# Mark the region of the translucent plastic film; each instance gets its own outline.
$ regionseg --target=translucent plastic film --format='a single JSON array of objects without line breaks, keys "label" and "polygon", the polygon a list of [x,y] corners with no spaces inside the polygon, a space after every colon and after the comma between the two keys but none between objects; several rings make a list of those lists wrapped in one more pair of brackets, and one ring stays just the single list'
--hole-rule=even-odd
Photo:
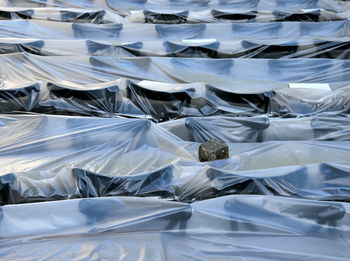
[{"label": "translucent plastic film", "polygon": [[219,139],[231,143],[259,142],[276,141],[299,141],[303,140],[336,141],[344,140],[345,141],[350,139],[350,120],[346,117],[319,117],[319,116],[300,118],[287,118],[283,119],[279,118],[257,117],[242,117],[238,118],[223,116],[216,116],[212,117],[188,117],[185,119],[170,121],[159,125],[185,141],[200,142],[204,142],[211,139]]},{"label": "translucent plastic film", "polygon": [[[78,198],[117,196],[155,197],[187,202],[231,194],[250,194],[273,195],[326,200],[349,200],[349,194],[346,185],[349,181],[349,131],[347,126],[337,132],[336,125],[348,125],[348,119],[328,118],[269,120],[262,118],[233,119],[229,118],[209,118],[201,125],[200,119],[188,119],[186,126],[166,124],[158,125],[146,120],[120,119],[109,119],[81,117],[45,116],[21,115],[23,116],[2,116],[0,133],[3,138],[0,154],[0,204],[10,204]],[[201,141],[218,136],[229,144],[230,158],[226,160],[200,163],[198,159],[198,148]],[[296,126],[294,131],[290,129],[292,125]],[[205,126],[212,126],[212,131]]]},{"label": "translucent plastic film", "polygon": [[346,116],[350,109],[348,87],[332,91],[317,90],[313,92],[308,89],[300,89],[296,90],[288,88],[281,89],[270,92],[243,94],[238,92],[226,90],[203,84],[174,84],[146,81],[135,82],[131,81],[114,81],[101,84],[82,85],[69,83],[49,82],[43,84],[39,82],[22,86],[16,86],[0,89],[0,113],[21,113],[30,112],[50,114],[94,116],[110,117],[121,116],[139,118],[152,119],[157,122],[178,119],[185,117],[222,115],[233,116],[248,116],[269,115],[273,117],[285,117],[319,115],[329,116],[334,115]]},{"label": "translucent plastic film", "polygon": [[315,22],[345,20],[348,18],[348,13],[344,11],[339,12],[322,9],[287,9],[282,11],[279,9],[265,10],[267,9],[259,10],[253,9],[239,10],[220,6],[220,7],[211,9],[207,8],[196,10],[186,9],[186,7],[182,10],[133,10],[129,12],[119,12],[112,9],[93,9],[49,7],[4,7],[0,6],[0,20],[15,20],[20,19],[29,20],[38,20],[64,22],[85,23],[103,24],[110,23],[128,23],[126,22],[139,23],[172,24],[193,23],[208,23],[231,22]]},{"label": "translucent plastic film", "polygon": [[[63,83],[87,84],[107,82],[122,78],[126,78],[139,81],[144,80],[171,83],[206,83],[225,90],[241,93],[255,93],[287,87],[286,83],[298,82],[303,83],[329,83],[332,89],[337,89],[340,84],[348,82],[350,64],[349,60],[325,59],[217,59],[178,58],[158,57],[142,57],[117,59],[113,57],[60,56],[54,57],[45,57],[26,54],[12,54],[0,56],[2,88],[11,88],[15,85],[39,81],[51,81],[58,82],[62,81],[60,75],[66,75]],[[245,85],[240,84],[240,81],[246,81]]]},{"label": "translucent plastic film", "polygon": [[119,1],[115,0],[106,0],[109,6],[110,7],[117,11],[122,12],[122,11],[155,9],[156,10],[174,10],[178,9],[199,10],[214,8],[248,9],[259,10],[271,10],[306,9],[315,9],[320,8],[328,10],[342,12],[340,11],[345,11],[349,8],[349,4],[347,1],[335,0],[296,0],[292,1],[286,0],[240,0],[236,1],[218,0],[163,0],[159,1],[151,0],[135,0],[131,1],[123,0]]},{"label": "translucent plastic film", "polygon": [[1,0],[0,6],[5,7],[38,7],[75,8],[82,8],[86,9],[91,8],[111,8],[119,12],[144,9],[161,9],[165,10],[174,9],[185,9],[194,10],[210,8],[224,8],[245,9],[249,8],[254,9],[274,9],[278,10],[299,9],[313,9],[320,8],[335,11],[345,11],[349,6],[346,1],[338,0],[296,0],[292,1],[284,0],[243,0],[235,1],[213,0],[188,0],[184,1],[174,0],[163,0],[159,1],[149,0],[135,0],[129,1],[123,0],[119,1],[115,0],[75,0],[77,1],[62,0]]},{"label": "translucent plastic film", "polygon": [[306,38],[298,40],[282,40],[278,39],[262,40],[225,40],[219,41],[215,39],[189,40],[169,40],[141,41],[122,41],[100,40],[63,40],[33,39],[27,40],[21,39],[5,38],[0,41],[0,54],[20,53],[25,52],[37,55],[45,56],[90,55],[97,56],[130,57],[150,56],[155,57],[177,57],[200,58],[254,58],[277,59],[308,58],[319,58],[350,59],[350,38],[316,38]]},{"label": "translucent plastic film", "polygon": [[0,0],[0,260],[9,261],[136,261],[350,261],[350,253],[350,71],[350,2],[344,0]]},{"label": "translucent plastic film", "polygon": [[241,196],[224,197],[190,204],[184,204],[148,199],[122,198],[109,198],[89,199],[10,206],[6,206],[1,209],[0,233],[1,241],[0,256],[4,259],[18,260],[31,259],[34,254],[37,260],[54,259],[68,259],[93,260],[98,257],[108,261],[118,258],[124,260],[161,260],[165,259],[178,260],[210,259],[221,260],[239,259],[254,260],[307,260],[338,261],[347,260],[349,255],[348,243],[349,233],[349,205],[345,203],[330,203],[265,196]]},{"label": "translucent plastic film", "polygon": [[[18,54],[0,56],[0,63],[4,65],[1,70],[2,76],[2,85],[0,89],[0,113],[21,113],[28,112],[52,114],[111,117],[120,116],[151,119],[157,122],[177,119],[185,117],[222,115],[241,116],[254,116],[267,114],[273,117],[309,116],[318,114],[346,116],[349,111],[348,78],[350,63],[345,60],[319,59],[248,59],[226,59],[164,58],[136,58],[114,59],[110,57],[55,57],[46,57]],[[293,82],[303,83],[302,88],[291,88]],[[62,74],[66,75],[65,81],[59,78]],[[309,83],[317,89],[308,89]],[[320,89],[325,84],[329,90]],[[292,66],[293,71],[284,69]]]},{"label": "translucent plastic film", "polygon": [[34,20],[0,20],[0,38],[55,39],[104,39],[118,41],[153,41],[197,39],[214,39],[219,41],[228,40],[269,39],[283,39],[298,40],[305,37],[321,37],[338,38],[350,36],[350,24],[348,20],[314,23],[316,22],[282,22],[260,23],[227,23],[169,24],[113,23],[103,24],[59,22]]},{"label": "translucent plastic film", "polygon": [[335,12],[322,9],[305,9],[287,10],[281,11],[277,9],[273,11],[269,10],[264,10],[248,9],[244,10],[230,9],[225,9],[221,7],[214,9],[194,10],[188,11],[187,9],[172,11],[154,10],[156,11],[148,10],[135,10],[130,12],[126,17],[127,21],[135,23],[146,23],[169,24],[196,23],[233,22],[249,22],[253,23],[258,22],[315,22],[329,21],[346,20],[348,16],[347,12]]},{"label": "translucent plastic film", "polygon": [[[50,21],[63,22],[86,23],[98,24],[119,23],[124,23],[125,19],[121,16],[110,10],[96,9],[86,9],[72,8],[68,9],[64,8],[46,8],[14,7],[0,7],[0,20],[37,20]],[[340,14],[329,19],[341,20],[342,15]]]}]

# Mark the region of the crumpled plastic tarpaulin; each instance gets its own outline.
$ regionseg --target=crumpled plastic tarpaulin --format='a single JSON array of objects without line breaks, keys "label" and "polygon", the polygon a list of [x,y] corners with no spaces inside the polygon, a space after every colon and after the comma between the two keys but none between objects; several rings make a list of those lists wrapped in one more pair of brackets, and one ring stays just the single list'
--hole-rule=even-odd
[{"label": "crumpled plastic tarpaulin", "polygon": [[[2,87],[0,91],[0,113],[27,112],[72,115],[101,116],[107,117],[122,116],[153,119],[155,121],[164,121],[193,116],[211,116],[224,114],[238,116],[253,116],[268,114],[274,117],[307,116],[318,114],[346,116],[349,111],[348,78],[350,78],[350,63],[346,60],[324,59],[212,59],[180,58],[152,58],[146,57],[115,59],[103,56],[97,57],[70,56],[46,57],[24,54],[13,54],[0,56]],[[333,90],[316,90],[312,91],[288,88],[288,82],[326,83],[331,82],[330,86]],[[61,80],[61,75],[65,75],[65,81]],[[294,70],[284,70],[290,67]]]},{"label": "crumpled plastic tarpaulin", "polygon": [[164,57],[213,58],[262,58],[277,59],[281,58],[285,59],[298,58],[321,58],[348,59],[350,56],[349,45],[350,47],[350,37],[344,38],[305,38],[298,40],[282,40],[278,39],[262,40],[224,40],[220,41],[213,39],[204,39],[197,41],[192,40],[140,41],[124,41],[98,40],[84,40],[80,39],[70,40],[49,40],[31,39],[32,40],[5,38],[0,41],[0,54],[27,53],[44,56],[83,55],[125,57],[134,57],[143,56]]},{"label": "crumpled plastic tarpaulin", "polygon": [[203,84],[175,84],[144,81],[139,82],[118,80],[101,84],[91,84],[83,85],[70,83],[68,84],[52,82],[39,82],[22,86],[12,85],[13,87],[0,90],[0,113],[23,113],[28,112],[69,115],[102,116],[107,117],[124,116],[138,118],[151,119],[157,122],[179,119],[184,117],[197,116],[229,115],[234,116],[262,116],[267,114],[273,117],[284,117],[320,115],[335,115],[346,116],[350,109],[350,98],[348,94],[349,88],[342,88],[333,91],[317,90],[311,94],[303,89],[278,89],[274,91],[248,94]]},{"label": "crumpled plastic tarpaulin", "polygon": [[28,8],[24,7],[4,7],[0,6],[0,20],[13,19],[11,20],[22,19],[84,23],[104,24],[111,23],[124,23],[128,22],[139,23],[171,24],[190,23],[203,23],[232,22],[294,22],[298,21],[309,22],[316,22],[329,21],[346,20],[348,16],[347,12],[344,12],[320,9],[288,9],[283,11],[273,10],[256,10],[254,9],[240,10],[222,7],[209,9],[189,10],[185,9],[172,11],[156,10],[133,10],[124,17],[120,14],[118,14],[109,9],[90,9],[49,7],[45,8],[41,7]]},{"label": "crumpled plastic tarpaulin", "polygon": [[[27,260],[201,260],[288,261],[303,260],[350,261],[350,204],[350,98],[349,94],[350,66],[350,2],[340,0],[106,0],[0,0],[0,260],[22,261]],[[198,150],[201,144],[212,139],[222,140],[229,148],[229,158],[199,163]]]},{"label": "crumpled plastic tarpaulin", "polygon": [[[329,83],[332,89],[338,89],[342,87],[347,87],[350,74],[350,61],[337,59],[313,59],[309,58],[291,59],[220,59],[165,57],[135,57],[118,59],[114,57],[100,56],[38,56],[25,53],[21,54],[12,54],[0,56],[1,87],[6,88],[13,88],[20,84],[32,83],[38,81],[52,81],[64,84],[101,84],[121,78],[140,81],[141,80],[155,81],[167,83],[205,83],[224,90],[242,93],[257,93],[276,89],[287,88],[287,83]],[[64,81],[60,78],[65,75]]]},{"label": "crumpled plastic tarpaulin", "polygon": [[0,38],[37,39],[104,39],[122,41],[155,41],[193,39],[239,40],[260,39],[283,39],[298,40],[301,38],[320,37],[341,38],[350,36],[350,20],[325,22],[283,22],[261,23],[222,23],[176,24],[172,25],[166,24],[115,23],[109,24],[71,23],[67,22],[63,23],[54,21],[28,20],[0,20]]},{"label": "crumpled plastic tarpaulin", "polygon": [[[288,120],[271,120],[270,127],[268,120],[263,118],[238,120],[227,118],[226,122],[232,122],[226,128],[224,119],[216,118],[216,122],[210,124],[210,119],[204,119],[205,123],[214,127],[212,131],[203,125],[200,131],[200,119],[188,119],[186,126],[192,141],[175,136],[166,130],[168,123],[159,126],[147,120],[88,118],[84,117],[38,116],[22,115],[24,116],[2,116],[0,133],[3,138],[0,150],[0,167],[2,176],[0,178],[1,204],[9,204],[83,197],[93,197],[122,195],[137,196],[153,196],[186,202],[235,193],[273,195],[334,200],[349,200],[350,195],[346,185],[349,181],[349,141],[342,136],[337,139],[334,132],[326,129],[333,123],[331,118]],[[230,159],[215,162],[199,163],[197,159],[198,142],[221,136],[230,146]],[[281,129],[281,121],[299,126],[299,139],[294,129],[288,138],[288,124],[284,124],[285,130]],[[222,127],[215,129],[215,124]],[[225,135],[231,139],[224,139]],[[233,124],[237,126],[235,131]]]},{"label": "crumpled plastic tarpaulin", "polygon": [[1,239],[0,255],[3,259],[18,260],[29,260],[34,258],[38,260],[96,260],[101,259],[114,261],[116,257],[125,260],[208,260],[284,260],[288,261],[303,260],[346,261],[349,255],[349,204],[330,202],[323,202],[266,196],[252,196],[238,195],[197,202],[192,205],[149,199],[123,198],[109,198],[87,199],[8,206],[1,209],[0,233]]},{"label": "crumpled plastic tarpaulin", "polygon": [[209,7],[217,7],[241,9],[249,8],[258,9],[270,9],[275,8],[280,10],[297,9],[310,9],[321,8],[334,11],[341,11],[346,10],[350,6],[346,1],[340,0],[297,0],[293,1],[283,0],[243,0],[235,1],[213,0],[163,0],[159,1],[149,0],[135,0],[129,1],[123,0],[119,1],[115,0],[77,0],[73,1],[67,0],[0,0],[0,6],[7,7],[47,7],[70,8],[81,8],[85,9],[90,8],[111,8],[116,11],[141,9],[147,6],[148,7],[160,9],[179,8],[194,9],[205,9]]}]

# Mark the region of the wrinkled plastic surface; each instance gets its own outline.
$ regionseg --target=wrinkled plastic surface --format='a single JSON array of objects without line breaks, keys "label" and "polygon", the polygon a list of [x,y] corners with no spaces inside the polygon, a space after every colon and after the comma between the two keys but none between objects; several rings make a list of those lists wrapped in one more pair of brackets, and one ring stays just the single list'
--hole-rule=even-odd
[{"label": "wrinkled plastic surface", "polygon": [[30,259],[35,255],[37,260],[43,260],[47,258],[62,259],[94,260],[100,258],[107,260],[163,260],[171,257],[172,260],[192,260],[196,259],[207,260],[281,260],[281,254],[284,260],[315,260],[334,261],[347,260],[349,255],[349,204],[288,199],[279,197],[238,195],[198,202],[192,205],[148,199],[122,198],[105,198],[74,200],[57,202],[8,206],[1,209],[0,233],[2,246],[0,250],[0,256],[4,259],[19,260]]},{"label": "wrinkled plastic surface", "polygon": [[163,9],[168,10],[169,8],[178,9],[185,8],[193,10],[204,9],[214,7],[243,9],[249,8],[258,9],[275,9],[279,10],[298,9],[313,9],[322,8],[328,10],[340,12],[346,10],[349,6],[346,1],[338,0],[298,0],[294,1],[280,0],[245,0],[233,1],[211,0],[197,1],[199,0],[180,0],[164,0],[160,1],[148,0],[138,0],[128,1],[124,0],[120,1],[114,0],[77,0],[75,1],[65,0],[1,0],[0,6],[5,7],[29,7],[33,8],[38,7],[73,8],[89,9],[94,8],[111,8],[116,11],[144,9],[145,6],[154,9]]},{"label": "wrinkled plastic surface", "polygon": [[[71,9],[63,8],[35,8],[26,7],[28,8],[20,7],[0,7],[0,20],[37,20],[50,21],[63,22],[86,23],[100,24],[117,23],[124,23],[125,19],[121,16],[109,10],[97,9],[90,9],[69,8]],[[340,15],[335,15],[333,19],[338,20],[342,20]]]},{"label": "wrinkled plastic surface", "polygon": [[[228,119],[215,118],[213,124],[207,118],[200,131],[200,119],[186,119],[187,133],[169,127],[169,123],[158,125],[146,120],[89,118],[83,117],[39,116],[2,116],[0,132],[4,138],[0,150],[0,167],[2,176],[0,178],[1,204],[9,204],[84,197],[119,196],[151,196],[187,202],[234,193],[272,195],[320,199],[349,200],[349,191],[347,187],[350,169],[349,130],[345,127],[341,130],[331,130],[331,126],[348,124],[348,119],[329,118],[297,119],[269,120],[262,118]],[[218,136],[229,144],[230,158],[226,160],[199,163],[197,153],[201,141]],[[299,127],[299,137],[296,130],[290,128],[291,124]],[[213,130],[206,128],[204,124],[213,126]],[[192,138],[185,139],[186,134]],[[215,124],[221,127],[216,129]]]},{"label": "wrinkled plastic surface", "polygon": [[[103,56],[99,57],[67,56],[54,57],[50,56],[45,57],[26,54],[12,54],[0,56],[2,84],[0,91],[0,113],[19,113],[30,112],[50,114],[97,116],[108,117],[121,116],[152,119],[157,122],[196,116],[230,115],[235,116],[254,116],[268,114],[273,117],[311,116],[316,114],[346,116],[349,111],[348,85],[347,81],[350,77],[350,64],[347,60],[323,59],[212,59],[153,57],[147,57],[115,59]],[[291,89],[287,85],[292,82],[319,83],[331,82],[329,91],[325,90]],[[60,78],[64,73],[65,81]],[[294,68],[286,71],[285,68]]]},{"label": "wrinkled plastic surface", "polygon": [[165,24],[113,23],[103,24],[59,22],[34,20],[0,20],[0,38],[59,39],[104,39],[120,41],[146,41],[196,39],[234,40],[263,39],[283,39],[298,40],[305,37],[320,37],[341,38],[350,36],[350,20],[325,22],[282,22],[260,23],[212,23],[206,24],[202,23],[196,24]]},{"label": "wrinkled plastic surface", "polygon": [[242,0],[236,1],[214,0],[163,0],[159,1],[151,0],[135,0],[131,1],[123,0],[119,1],[115,0],[107,0],[108,5],[115,10],[120,11],[127,11],[141,9],[147,10],[148,9],[157,9],[174,10],[178,9],[201,10],[211,8],[219,8],[248,9],[250,8],[259,10],[264,9],[288,10],[289,9],[315,9],[320,8],[333,11],[346,11],[349,6],[348,1],[330,0],[296,0],[292,1],[286,0]]},{"label": "wrinkled plastic surface", "polygon": [[298,40],[283,40],[279,39],[261,40],[224,40],[220,41],[213,39],[204,39],[199,41],[187,40],[174,40],[164,41],[160,39],[152,41],[130,41],[96,40],[41,40],[37,39],[27,40],[6,38],[0,41],[0,54],[27,53],[44,56],[83,55],[122,57],[136,57],[140,56],[165,57],[212,58],[261,58],[270,59],[313,58],[350,59],[350,53],[349,55],[350,38],[343,38],[339,39],[335,38],[306,38]]},{"label": "wrinkled plastic surface", "polygon": [[252,8],[250,10],[248,6],[245,10],[229,9],[221,7],[210,9],[210,8],[202,10],[188,10],[186,9],[173,11],[154,10],[133,10],[125,17],[128,22],[139,23],[173,24],[194,23],[235,22],[233,23],[242,22],[303,22],[316,22],[329,21],[346,20],[349,15],[345,12],[337,12],[320,9],[300,9],[280,11],[276,9],[273,11],[264,9],[262,10]]},{"label": "wrinkled plastic surface", "polygon": [[[1,68],[3,86],[0,90],[0,109],[1,113],[22,112],[31,112],[53,114],[99,116],[111,117],[116,116],[123,116],[141,118],[149,118],[155,121],[164,121],[192,116],[209,116],[226,114],[236,116],[250,116],[268,114],[274,117],[307,116],[318,114],[327,115],[346,115],[349,110],[348,86],[346,82],[349,77],[350,63],[345,60],[319,59],[293,59],[289,60],[259,59],[253,60],[229,59],[221,60],[186,58],[153,58],[113,59],[109,57],[72,57],[68,60],[65,56],[59,58],[34,56],[27,54],[14,54],[0,57],[0,64],[7,64]],[[288,82],[320,82],[334,82],[333,91],[321,90],[294,89],[288,88]],[[59,78],[64,73],[67,81],[71,76],[71,81],[64,82]],[[12,68],[19,71],[14,76]],[[293,67],[293,71],[283,69]],[[152,81],[139,81],[145,78]],[[207,83],[192,83],[198,81]],[[121,80],[110,81],[117,78]],[[255,70],[260,65],[260,70]],[[133,74],[137,69],[137,75]],[[258,81],[264,77],[264,81]],[[100,83],[95,81],[106,81]]]},{"label": "wrinkled plastic surface", "polygon": [[137,8],[133,10],[127,11],[119,9],[115,10],[103,5],[93,5],[89,8],[82,8],[78,6],[67,7],[57,6],[52,6],[42,7],[33,5],[25,7],[22,3],[18,6],[0,6],[0,20],[37,20],[65,22],[103,24],[112,23],[143,23],[166,24],[202,23],[239,22],[317,22],[347,20],[349,16],[346,7],[342,10],[323,9],[319,7],[308,9],[301,9],[296,7],[285,9],[276,7],[266,8],[257,8],[247,7],[243,9],[236,9],[229,6],[216,6],[192,9],[190,5],[183,6],[179,9],[172,6],[172,10],[153,8],[149,9]]},{"label": "wrinkled plastic surface", "polygon": [[297,141],[306,140],[333,141],[347,140],[350,138],[349,127],[350,121],[348,117],[322,117],[318,116],[301,118],[284,118],[252,117],[248,118],[242,117],[237,118],[224,116],[216,116],[212,117],[188,117],[184,119],[169,121],[159,125],[177,136],[183,140],[202,143],[211,139],[219,139],[226,142],[232,143],[255,142],[280,141]]},{"label": "wrinkled plastic surface", "polygon": [[[244,261],[283,260],[307,260],[348,261],[350,257],[349,243],[350,155],[349,81],[350,77],[350,5],[348,1],[332,0],[77,0],[0,0],[0,260],[240,260]],[[229,146],[229,159],[199,163],[198,150],[201,143],[217,138]]]},{"label": "wrinkled plastic surface", "polygon": [[[287,83],[299,82],[304,83],[329,83],[332,89],[338,89],[340,85],[346,87],[350,74],[350,64],[349,60],[325,59],[219,59],[165,57],[142,57],[117,59],[113,57],[97,56],[88,57],[84,56],[71,56],[45,57],[26,54],[13,54],[0,57],[2,87],[11,88],[18,84],[31,83],[39,81],[49,81],[58,82],[62,81],[60,75],[65,74],[64,84],[91,84],[107,82],[122,78],[139,81],[144,80],[168,83],[205,83],[229,92],[248,93],[258,93],[287,87]],[[293,68],[288,70],[285,68]]]}]

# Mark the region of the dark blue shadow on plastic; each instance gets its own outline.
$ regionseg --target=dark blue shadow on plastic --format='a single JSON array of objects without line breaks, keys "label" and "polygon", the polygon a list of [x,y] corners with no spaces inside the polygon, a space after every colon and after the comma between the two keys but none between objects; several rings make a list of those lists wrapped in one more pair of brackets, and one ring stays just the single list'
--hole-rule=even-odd
[{"label": "dark blue shadow on plastic", "polygon": [[60,11],[61,17],[61,21],[65,22],[84,23],[88,22],[92,22],[96,24],[102,24],[104,21],[104,17],[107,11],[103,10],[99,10],[101,11],[82,12],[66,11]]},{"label": "dark blue shadow on plastic", "polygon": [[242,47],[246,49],[248,51],[245,51],[239,54],[241,56],[247,56],[250,58],[276,59],[283,58],[283,57],[297,53],[299,46],[296,42],[289,43],[277,45],[268,45],[255,43],[251,41],[245,41],[245,40],[241,42]]},{"label": "dark blue shadow on plastic", "polygon": [[44,45],[44,41],[40,40],[38,41],[36,41],[24,43],[1,43],[0,41],[0,54],[20,53],[23,52],[24,52],[37,55],[42,55],[42,53],[41,49]]},{"label": "dark blue shadow on plastic", "polygon": [[215,10],[215,9],[211,11],[213,18],[223,20],[237,21],[238,20],[251,20],[255,19],[257,15],[257,11],[241,12],[235,12],[223,11]]},{"label": "dark blue shadow on plastic", "polygon": [[140,56],[140,49],[142,48],[143,44],[142,42],[136,42],[128,43],[124,44],[114,45],[103,44],[95,41],[87,40],[86,43],[89,53],[89,54],[94,55],[98,54],[99,55],[103,54],[104,55],[112,54],[118,52],[118,50],[122,50],[126,52],[131,54],[133,56]]},{"label": "dark blue shadow on plastic", "polygon": [[283,27],[283,23],[277,22],[273,22],[275,23],[236,23],[232,24],[233,35],[234,37],[243,38],[247,37],[258,36],[261,38],[275,37],[279,36],[280,32],[280,31]]},{"label": "dark blue shadow on plastic", "polygon": [[157,12],[153,11],[145,10],[143,12],[145,17],[145,21],[146,23],[163,24],[179,24],[186,23],[189,12],[188,11],[184,11],[175,13]]},{"label": "dark blue shadow on plastic", "polygon": [[155,25],[155,29],[157,32],[159,37],[162,38],[169,39],[167,38],[178,39],[188,39],[200,37],[203,33],[206,28],[206,24],[185,24],[181,25]]},{"label": "dark blue shadow on plastic", "polygon": [[76,184],[79,191],[79,196],[83,198],[94,197],[117,196],[137,196],[139,197],[154,196],[166,198],[173,198],[175,193],[175,187],[173,183],[173,167],[169,165],[151,172],[143,174],[126,176],[116,176],[112,177],[107,175],[97,174],[81,169],[73,168],[72,173],[76,181]]},{"label": "dark blue shadow on plastic", "polygon": [[313,10],[311,11],[306,11],[302,13],[290,13],[279,11],[274,11],[273,14],[275,18],[275,21],[280,22],[318,22],[320,17],[320,10]]},{"label": "dark blue shadow on plastic", "polygon": [[240,9],[253,8],[257,7],[260,0],[219,0],[219,4],[222,6],[234,8]]},{"label": "dark blue shadow on plastic", "polygon": [[218,50],[220,43],[218,42],[209,43],[205,44],[189,45],[181,44],[167,41],[163,43],[168,54],[169,55],[173,57],[202,57],[217,58],[218,56]]},{"label": "dark blue shadow on plastic", "polygon": [[121,31],[124,25],[120,24],[103,24],[99,25],[91,24],[83,24],[75,23],[77,24],[72,24],[72,28],[74,32],[75,37],[80,38],[84,38],[84,39],[93,37],[96,38],[112,38],[119,37]]},{"label": "dark blue shadow on plastic", "polygon": [[34,15],[34,10],[30,9],[26,10],[14,11],[0,10],[0,20],[18,19],[32,19],[33,13]]},{"label": "dark blue shadow on plastic", "polygon": [[39,101],[40,91],[40,83],[36,83],[31,85],[17,88],[7,89],[0,89],[0,113],[8,113],[21,112],[25,111],[27,112],[32,110],[37,105]]},{"label": "dark blue shadow on plastic", "polygon": [[[44,108],[42,103],[42,106],[40,109],[47,113],[63,113],[65,114],[76,113],[76,111],[70,107],[73,106],[77,108],[75,109],[86,113],[93,113],[94,110],[97,113],[98,110],[107,112],[112,113],[116,112],[122,100],[122,96],[120,93],[119,87],[117,85],[113,85],[91,90],[75,89],[71,87],[57,84],[55,83],[48,83],[48,88],[50,95],[50,103],[45,103]],[[66,106],[62,105],[63,100],[66,104]],[[67,109],[65,112],[65,108]]]}]

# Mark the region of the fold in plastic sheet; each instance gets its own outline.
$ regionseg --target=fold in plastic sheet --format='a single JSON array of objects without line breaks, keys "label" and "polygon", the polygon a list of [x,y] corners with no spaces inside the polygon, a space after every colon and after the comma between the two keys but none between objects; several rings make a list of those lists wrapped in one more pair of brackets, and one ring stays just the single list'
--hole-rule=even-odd
[{"label": "fold in plastic sheet", "polygon": [[215,58],[266,58],[270,59],[311,58],[322,58],[345,59],[350,58],[350,38],[344,38],[340,39],[334,38],[305,38],[297,41],[273,39],[268,40],[228,40],[218,41],[214,39],[210,39],[197,41],[190,40],[170,41],[128,41],[124,42],[100,40],[50,40],[32,39],[28,40],[7,38],[0,40],[0,54],[7,54],[25,52],[42,56],[79,55],[109,56],[118,57],[134,57],[141,56],[164,57]]},{"label": "fold in plastic sheet", "polygon": [[143,260],[147,259],[158,260],[166,259],[177,260],[209,259],[226,260],[303,260],[346,261],[349,255],[349,205],[344,203],[331,203],[263,196],[230,196],[189,204],[184,204],[148,199],[140,199],[123,197],[75,200],[11,206],[6,206],[1,209],[0,233],[2,246],[0,252],[1,259],[22,260],[35,256],[35,260],[56,259],[89,259],[102,258],[106,260]]},{"label": "fold in plastic sheet", "polygon": [[283,22],[261,23],[220,23],[198,24],[177,24],[173,25],[161,24],[145,24],[129,23],[121,24],[117,23],[105,24],[73,23],[65,22],[67,23],[33,20],[0,20],[0,38],[57,39],[105,39],[123,41],[138,41],[141,39],[145,41],[170,40],[195,39],[237,40],[238,39],[246,40],[251,39],[268,39],[275,38],[297,40],[303,37],[320,37],[341,38],[350,36],[350,22],[347,20],[343,21],[321,22],[317,23],[313,22]]},{"label": "fold in plastic sheet", "polygon": [[[235,135],[228,143],[230,150],[230,159],[203,163],[198,162],[197,152],[200,143],[185,141],[158,125],[146,120],[116,119],[29,115],[1,116],[0,133],[3,139],[0,149],[0,200],[2,204],[11,204],[85,197],[120,196],[156,197],[187,202],[236,193],[274,195],[329,200],[349,200],[349,191],[347,187],[349,176],[350,155],[349,141],[291,141],[287,136],[279,141],[257,142],[252,138],[250,143],[232,143]],[[327,118],[318,120],[314,132],[325,136],[333,134],[326,129],[334,123]],[[263,133],[259,133],[254,136],[269,136],[281,126],[271,124]],[[301,119],[300,123],[294,122],[302,130],[306,119]],[[221,132],[229,135],[230,129],[222,127]],[[263,119],[256,118],[254,124],[263,123]],[[246,119],[254,123],[255,119]],[[334,122],[340,121],[335,117]]]}]

